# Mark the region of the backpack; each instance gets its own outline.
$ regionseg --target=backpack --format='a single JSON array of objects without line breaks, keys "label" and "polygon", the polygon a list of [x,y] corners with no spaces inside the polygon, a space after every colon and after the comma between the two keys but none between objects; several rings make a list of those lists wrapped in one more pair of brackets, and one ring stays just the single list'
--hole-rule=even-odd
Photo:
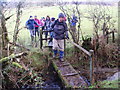
[{"label": "backpack", "polygon": [[31,22],[32,21],[28,20],[28,24],[31,24]]},{"label": "backpack", "polygon": [[[58,20],[56,20],[53,27],[54,29],[54,27],[58,22]],[[62,24],[65,30],[65,22],[62,23],[64,24]]]}]

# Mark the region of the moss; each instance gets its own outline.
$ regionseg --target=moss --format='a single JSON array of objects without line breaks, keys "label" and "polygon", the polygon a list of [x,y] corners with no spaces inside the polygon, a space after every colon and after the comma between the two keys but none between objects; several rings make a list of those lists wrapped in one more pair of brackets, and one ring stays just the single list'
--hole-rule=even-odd
[{"label": "moss", "polygon": [[12,58],[14,58],[16,56],[14,54],[10,55],[9,57],[7,57],[0,59],[0,63],[2,63],[11,59]]},{"label": "moss", "polygon": [[106,81],[101,81],[97,83],[96,83],[93,85],[88,88],[118,88],[120,86],[118,86],[120,82],[120,80],[116,80],[110,81],[104,80]]},{"label": "moss", "polygon": [[118,88],[118,83],[119,85],[120,81],[116,80],[112,81],[107,81],[101,82],[101,87],[104,88]]},{"label": "moss", "polygon": [[12,65],[17,66],[15,67],[23,68],[20,64],[16,62],[12,62]]}]

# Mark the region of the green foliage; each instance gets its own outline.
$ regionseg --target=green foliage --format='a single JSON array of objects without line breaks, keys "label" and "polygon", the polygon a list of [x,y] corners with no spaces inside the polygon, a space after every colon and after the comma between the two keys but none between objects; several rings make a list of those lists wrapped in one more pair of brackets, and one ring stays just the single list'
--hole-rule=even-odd
[{"label": "green foliage", "polygon": [[74,51],[76,51],[73,49],[75,48],[69,47],[65,49],[66,53],[67,58],[68,57],[72,56]]},{"label": "green foliage", "polygon": [[31,61],[32,59],[32,63],[31,66],[35,67],[40,69],[43,68],[46,62],[45,61],[46,58],[44,54],[42,53],[44,52],[31,52],[29,56],[28,57]]},{"label": "green foliage", "polygon": [[116,80],[110,81],[104,80],[106,81],[98,81],[100,82],[93,84],[95,85],[93,85],[88,88],[118,88],[118,86],[120,82],[120,80]]},{"label": "green foliage", "polygon": [[[5,87],[7,90],[7,87],[12,88],[20,88],[22,86],[27,84],[28,85],[32,85],[34,86],[38,84],[41,85],[43,82],[41,75],[43,68],[44,70],[45,64],[45,58],[43,54],[43,52],[29,52],[27,57],[22,57],[20,61],[17,61],[15,57],[14,60],[8,60],[7,62],[3,62],[2,65],[4,66],[2,70],[3,77],[2,80],[2,82],[5,90]],[[11,85],[13,86],[8,86],[8,84]],[[15,55],[10,55],[13,56]]]},{"label": "green foliage", "polygon": [[8,57],[7,57],[0,59],[0,63],[2,63],[9,60],[15,56],[13,53],[12,55],[11,55]]}]

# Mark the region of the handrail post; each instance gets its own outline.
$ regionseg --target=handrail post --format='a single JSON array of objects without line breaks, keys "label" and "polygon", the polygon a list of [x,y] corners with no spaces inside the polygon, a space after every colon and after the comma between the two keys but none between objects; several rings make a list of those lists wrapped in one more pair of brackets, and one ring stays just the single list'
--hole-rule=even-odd
[{"label": "handrail post", "polygon": [[92,50],[88,51],[91,53],[91,56],[89,56],[90,58],[90,85],[93,85],[94,81],[94,51]]},{"label": "handrail post", "polygon": [[115,34],[113,30],[112,33],[112,42],[115,43]]},{"label": "handrail post", "polygon": [[42,49],[43,42],[42,41],[42,34],[43,32],[41,28],[40,31],[40,38],[39,36],[40,40],[40,49]]}]

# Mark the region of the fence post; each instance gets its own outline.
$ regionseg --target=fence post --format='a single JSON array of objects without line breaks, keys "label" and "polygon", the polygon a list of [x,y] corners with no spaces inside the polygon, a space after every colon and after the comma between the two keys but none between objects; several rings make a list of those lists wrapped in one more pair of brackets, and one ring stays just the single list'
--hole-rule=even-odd
[{"label": "fence post", "polygon": [[90,60],[90,84],[93,85],[94,81],[94,51],[92,50],[88,51],[91,53]]},{"label": "fence post", "polygon": [[115,43],[115,38],[114,31],[112,31],[112,42]]},{"label": "fence post", "polygon": [[40,31],[40,49],[42,49],[42,44],[43,46],[42,39],[42,34],[43,32],[41,28]]},{"label": "fence post", "polygon": [[109,37],[108,33],[110,32],[106,31],[106,34],[107,38],[106,36],[107,40],[107,45],[109,42]]}]

